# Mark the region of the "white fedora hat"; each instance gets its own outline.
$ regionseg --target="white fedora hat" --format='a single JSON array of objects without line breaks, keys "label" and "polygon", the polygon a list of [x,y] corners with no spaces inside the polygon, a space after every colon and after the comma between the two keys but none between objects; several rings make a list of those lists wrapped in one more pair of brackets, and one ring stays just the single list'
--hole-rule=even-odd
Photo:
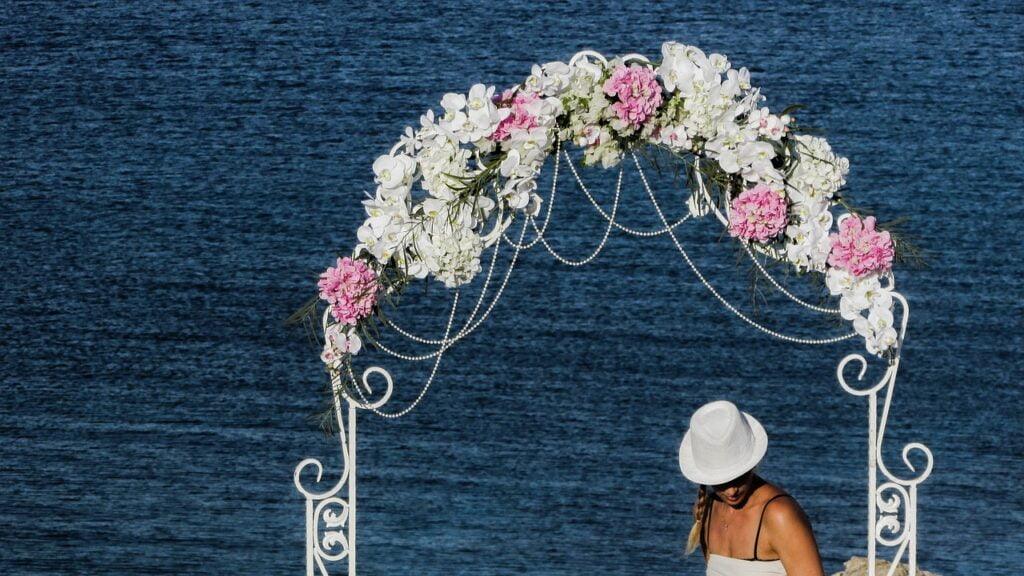
[{"label": "white fedora hat", "polygon": [[762,425],[751,415],[741,412],[732,402],[722,400],[709,403],[699,408],[691,417],[689,430],[684,435],[679,451],[680,468],[685,477],[695,483],[707,485],[723,484],[739,477],[751,470],[760,462],[767,450],[767,435]]}]

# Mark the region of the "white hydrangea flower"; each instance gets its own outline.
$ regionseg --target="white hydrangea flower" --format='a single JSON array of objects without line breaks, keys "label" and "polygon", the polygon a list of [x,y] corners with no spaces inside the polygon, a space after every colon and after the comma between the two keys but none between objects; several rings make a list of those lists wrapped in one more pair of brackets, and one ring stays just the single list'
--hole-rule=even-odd
[{"label": "white hydrangea flower", "polygon": [[464,225],[466,221],[460,216],[451,216],[446,207],[434,213],[434,217],[424,219],[414,231],[416,249],[419,259],[430,273],[449,288],[453,288],[469,282],[481,271],[480,257],[484,247],[482,239],[470,228]]},{"label": "white hydrangea flower", "polygon": [[605,139],[595,146],[587,148],[584,152],[583,162],[587,165],[595,165],[599,164],[605,169],[613,167],[619,164],[623,158],[624,152],[618,144],[610,137]]},{"label": "white hydrangea flower", "polygon": [[717,86],[713,86],[707,90],[698,92],[686,97],[684,101],[684,109],[685,113],[682,119],[684,125],[690,133],[702,137],[707,140],[711,140],[717,137],[723,124],[733,122],[737,115],[733,100],[723,95]]},{"label": "white hydrangea flower", "polygon": [[581,58],[572,65],[569,89],[562,95],[564,107],[574,110],[568,126],[558,134],[560,139],[579,143],[581,135],[588,126],[599,126],[604,114],[610,103],[604,93],[600,81],[604,71],[603,65],[598,62],[593,62],[586,58]]},{"label": "white hydrangea flower", "polygon": [[460,179],[472,176],[468,166],[471,155],[471,150],[459,147],[455,141],[434,139],[425,144],[417,157],[422,175],[421,185],[432,196],[446,200],[452,200],[456,198],[457,194],[453,187],[457,187]]}]

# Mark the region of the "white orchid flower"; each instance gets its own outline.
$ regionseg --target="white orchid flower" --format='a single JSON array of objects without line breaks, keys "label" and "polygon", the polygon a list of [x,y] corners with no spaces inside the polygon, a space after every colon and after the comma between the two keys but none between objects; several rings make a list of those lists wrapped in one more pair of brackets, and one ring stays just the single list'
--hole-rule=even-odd
[{"label": "white orchid flower", "polygon": [[658,136],[657,141],[675,150],[689,149],[692,144],[691,140],[688,136],[686,129],[683,125],[670,125],[662,128]]},{"label": "white orchid flower", "polygon": [[357,355],[362,347],[362,340],[355,331],[354,326],[348,326],[340,324],[332,324],[325,330],[325,342],[321,357],[325,363],[335,368],[340,367],[341,359],[346,355]]},{"label": "white orchid flower", "polygon": [[729,69],[726,73],[726,80],[723,84],[723,92],[734,96],[746,91],[751,90],[750,78],[750,74],[748,69],[744,67],[738,70],[734,69]]},{"label": "white orchid flower", "polygon": [[573,79],[574,83],[579,82],[589,86],[601,79],[604,71],[603,65],[596,61],[592,62],[587,56],[577,61],[573,68]]},{"label": "white orchid flower", "polygon": [[844,295],[840,300],[840,314],[842,318],[849,321],[853,321],[859,318],[863,318],[862,312],[864,308],[860,307],[858,302],[854,298]]},{"label": "white orchid flower", "polygon": [[685,53],[685,46],[675,42],[667,42],[662,44],[662,63],[655,69],[655,73],[661,78],[664,86],[670,93],[675,92],[683,80],[684,66],[691,65]]},{"label": "white orchid flower", "polygon": [[528,182],[533,180],[530,178],[513,178],[506,181],[503,187],[498,194],[499,198],[504,201],[509,208],[515,210],[520,210],[525,208],[530,202],[530,191],[521,190],[520,186],[524,181]]},{"label": "white orchid flower", "polygon": [[873,330],[877,333],[893,327],[894,317],[892,311],[887,308],[872,308],[868,316],[868,320],[871,325]]},{"label": "white orchid flower", "polygon": [[512,133],[507,143],[510,149],[517,150],[521,152],[523,163],[529,163],[541,159],[545,156],[545,150],[549,141],[548,131],[542,128],[535,128],[530,130],[517,130]]},{"label": "white orchid flower", "polygon": [[472,123],[477,126],[489,126],[497,120],[496,112],[497,110],[492,99],[496,88],[492,86],[488,87],[482,84],[475,84],[471,88],[466,101],[466,105],[467,115]]},{"label": "white orchid flower", "polygon": [[447,93],[442,97],[441,104],[447,115],[463,110],[467,104],[467,99],[465,95],[454,93]]},{"label": "white orchid flower", "polygon": [[858,315],[853,321],[853,327],[855,332],[866,339],[870,344],[870,340],[874,337],[874,332],[868,319],[863,316]]},{"label": "white orchid flower", "polygon": [[383,155],[377,158],[373,165],[373,170],[376,176],[375,180],[386,190],[407,190],[411,187],[416,169],[416,161],[411,157],[401,154],[396,156],[388,155]]},{"label": "white orchid flower", "polygon": [[540,66],[534,64],[531,76],[527,79],[526,86],[529,90],[542,93],[546,96],[556,96],[565,92],[571,85],[573,71],[565,62],[553,61]]},{"label": "white orchid flower", "polygon": [[[841,285],[837,287],[842,290],[842,297],[840,303],[840,312],[843,319],[852,320],[862,316],[863,311],[873,307],[873,301],[881,290],[880,284],[877,277],[869,277],[857,279],[845,272],[843,275],[837,274],[832,277],[842,276],[843,280],[837,284]],[[834,290],[834,282],[829,285],[830,291]],[[827,274],[827,283],[829,282]]]},{"label": "white orchid flower", "polygon": [[781,182],[783,178],[781,173],[773,167],[772,160],[775,156],[774,148],[770,143],[756,140],[751,140],[739,145],[738,150],[738,162],[742,169],[742,174],[745,180],[752,182],[766,181],[775,182]]},{"label": "white orchid flower", "polygon": [[826,285],[832,295],[840,295],[852,290],[852,288],[856,281],[854,277],[846,270],[838,268],[830,268],[826,274]]},{"label": "white orchid flower", "polygon": [[727,57],[721,54],[714,53],[709,56],[708,60],[711,68],[718,74],[724,74],[729,68],[729,63]]},{"label": "white orchid flower", "polygon": [[400,138],[400,141],[404,149],[405,153],[411,156],[416,154],[415,153],[419,147],[419,143],[416,136],[411,127],[407,126],[403,134]]},{"label": "white orchid flower", "polygon": [[875,334],[874,338],[868,342],[868,350],[872,352],[871,348],[874,347],[873,353],[878,354],[896,346],[898,343],[898,334],[895,328],[889,327]]},{"label": "white orchid flower", "polygon": [[505,177],[508,178],[516,176],[522,176],[519,172],[521,164],[520,165],[521,156],[519,151],[515,149],[510,149],[505,158],[502,162],[499,167],[500,174]]}]

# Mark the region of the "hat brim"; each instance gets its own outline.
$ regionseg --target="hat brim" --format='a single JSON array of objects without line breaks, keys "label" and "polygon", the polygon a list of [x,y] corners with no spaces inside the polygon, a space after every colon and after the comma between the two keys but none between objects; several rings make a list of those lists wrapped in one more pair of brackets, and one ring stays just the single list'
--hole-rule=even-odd
[{"label": "hat brim", "polygon": [[689,480],[697,484],[708,485],[724,484],[739,477],[756,467],[766,453],[767,447],[767,435],[762,425],[748,413],[743,412],[742,416],[746,419],[751,429],[753,437],[753,449],[748,457],[725,469],[709,471],[701,469],[695,462],[692,450],[691,435],[689,429],[685,434],[679,449],[679,461],[682,474]]}]

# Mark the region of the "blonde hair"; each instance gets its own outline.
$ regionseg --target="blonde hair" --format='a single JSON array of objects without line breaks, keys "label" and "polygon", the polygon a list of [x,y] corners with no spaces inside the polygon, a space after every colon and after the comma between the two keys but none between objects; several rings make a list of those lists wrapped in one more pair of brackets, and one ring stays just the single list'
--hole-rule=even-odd
[{"label": "blonde hair", "polygon": [[698,494],[693,506],[693,515],[694,521],[687,540],[685,551],[685,555],[690,555],[698,546],[703,544],[703,526],[711,497],[706,485],[700,485],[698,489]]}]

